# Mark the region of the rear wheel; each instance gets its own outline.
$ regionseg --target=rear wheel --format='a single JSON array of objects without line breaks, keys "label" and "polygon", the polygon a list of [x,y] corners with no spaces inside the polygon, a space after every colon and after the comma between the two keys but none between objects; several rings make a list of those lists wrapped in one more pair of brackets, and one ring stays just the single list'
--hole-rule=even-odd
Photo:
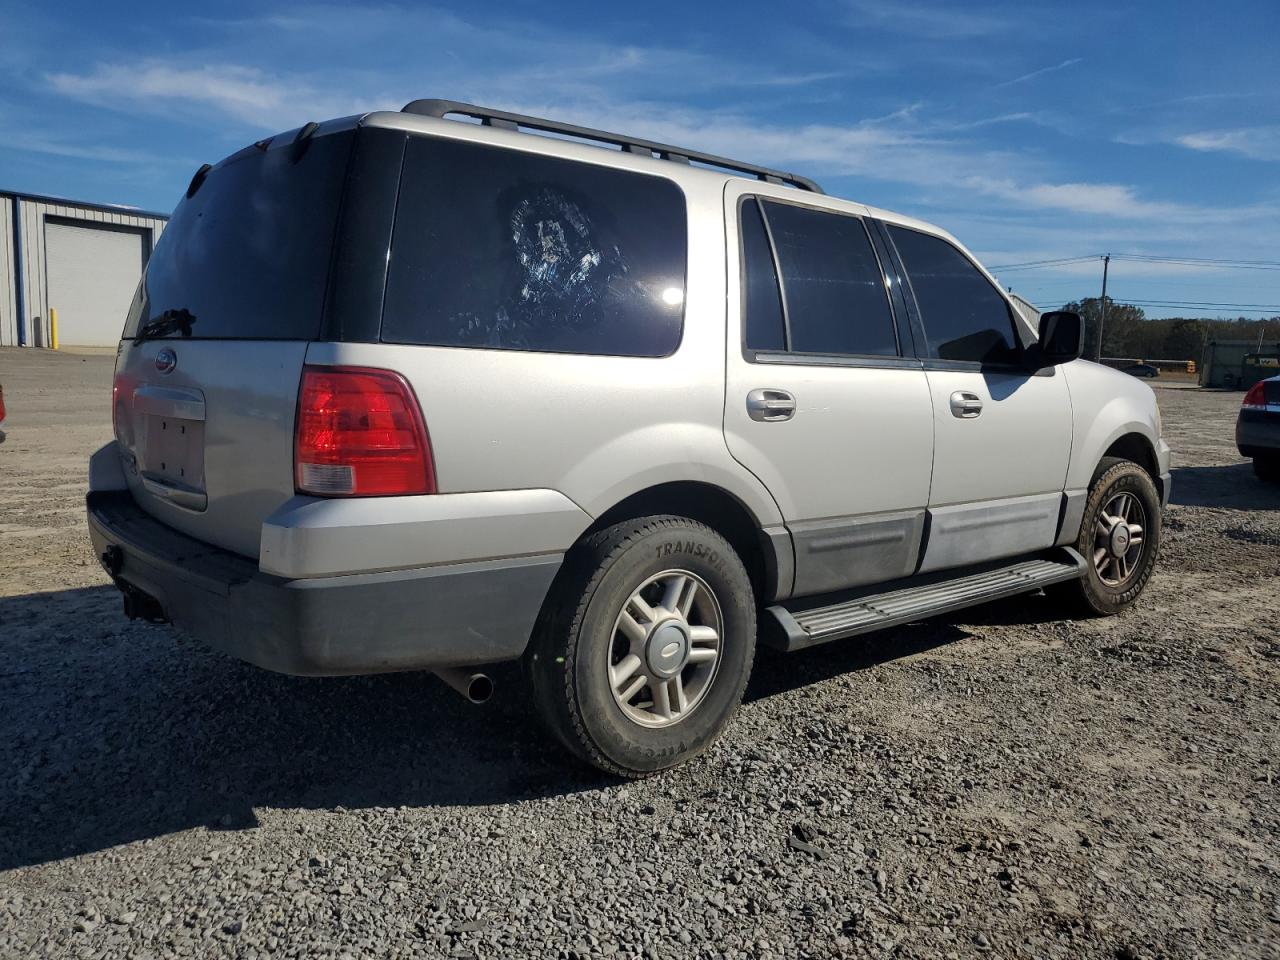
[{"label": "rear wheel", "polygon": [[549,727],[573,754],[601,769],[620,776],[640,777],[671,767],[701,752],[717,738],[737,708],[750,673],[755,643],[755,602],[747,572],[733,548],[711,528],[686,518],[660,516],[622,522],[592,535],[572,550],[526,659],[536,706]]},{"label": "rear wheel", "polygon": [[1259,479],[1270,482],[1280,482],[1280,453],[1255,456],[1253,460],[1254,472]]},{"label": "rear wheel", "polygon": [[1152,479],[1142,467],[1130,461],[1106,457],[1099,466],[1089,492],[1080,533],[1074,546],[1087,562],[1085,576],[1062,586],[1061,594],[1081,612],[1090,615],[1115,615],[1132,604],[1144,589],[1152,573],[1158,553],[1161,523],[1160,499]]}]

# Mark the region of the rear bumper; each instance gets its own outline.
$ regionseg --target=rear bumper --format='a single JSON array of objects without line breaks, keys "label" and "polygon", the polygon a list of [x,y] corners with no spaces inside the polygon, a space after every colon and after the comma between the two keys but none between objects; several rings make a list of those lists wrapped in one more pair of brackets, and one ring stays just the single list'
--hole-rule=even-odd
[{"label": "rear bumper", "polygon": [[1266,454],[1280,453],[1280,406],[1273,411],[1269,409],[1265,410],[1242,410],[1237,421],[1236,434],[1237,446],[1242,456],[1249,457],[1257,456],[1259,452]]},{"label": "rear bumper", "polygon": [[183,535],[146,514],[125,491],[100,490],[90,493],[87,502],[89,530],[95,553],[121,589],[153,597],[169,621],[215,649],[270,670],[297,675],[348,675],[483,664],[517,658],[523,653],[548,590],[563,558],[559,553],[349,575],[288,579],[261,572],[255,562]]}]

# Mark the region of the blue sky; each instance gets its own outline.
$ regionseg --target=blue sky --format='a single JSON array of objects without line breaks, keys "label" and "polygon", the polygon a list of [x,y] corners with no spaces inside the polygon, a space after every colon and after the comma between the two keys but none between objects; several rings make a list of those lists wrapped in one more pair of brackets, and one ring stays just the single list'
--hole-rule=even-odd
[{"label": "blue sky", "polygon": [[[1280,73],[1274,49],[1280,30],[1277,0],[1198,2],[946,3],[939,0],[833,0],[804,4],[509,2],[493,4],[295,6],[288,4],[59,3],[39,6],[0,1],[0,187],[164,210],[172,208],[195,168],[264,135],[317,119],[401,105],[422,95],[460,99],[646,136],[806,173],[834,194],[923,217],[950,229],[990,266],[1104,253],[1280,261]],[[1109,291],[1118,299],[1280,305],[1280,270],[1116,261]],[[1044,307],[1098,292],[1101,264],[1087,262],[1000,273],[1002,280]],[[1150,309],[1149,315],[1238,315],[1243,309]]]}]

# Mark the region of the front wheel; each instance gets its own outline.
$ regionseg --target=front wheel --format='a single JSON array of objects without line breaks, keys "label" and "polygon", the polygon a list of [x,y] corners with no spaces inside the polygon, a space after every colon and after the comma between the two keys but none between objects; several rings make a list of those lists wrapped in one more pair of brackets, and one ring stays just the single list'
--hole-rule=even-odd
[{"label": "front wheel", "polygon": [[1256,476],[1263,481],[1280,483],[1280,452],[1271,454],[1255,456],[1253,460],[1253,467]]},{"label": "front wheel", "polygon": [[685,518],[658,516],[623,522],[591,535],[571,551],[526,659],[535,705],[553,732],[576,756],[607,772],[626,777],[641,777],[671,767],[701,752],[718,737],[738,707],[753,661],[756,628],[754,595],[743,563],[725,539],[705,525]]},{"label": "front wheel", "polygon": [[1108,457],[1099,465],[1089,492],[1080,533],[1074,546],[1085,559],[1086,571],[1081,579],[1063,585],[1061,593],[1081,612],[1087,615],[1106,616],[1120,613],[1138,598],[1151,576],[1157,557],[1161,531],[1161,511],[1159,495],[1149,474],[1135,462]]}]

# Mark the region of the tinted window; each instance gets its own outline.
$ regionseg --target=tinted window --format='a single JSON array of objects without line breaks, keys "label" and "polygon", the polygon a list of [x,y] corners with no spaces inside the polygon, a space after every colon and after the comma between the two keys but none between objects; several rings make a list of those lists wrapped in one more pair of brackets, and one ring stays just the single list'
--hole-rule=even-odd
[{"label": "tinted window", "polygon": [[889,230],[903,262],[922,317],[928,343],[928,356],[941,359],[1001,364],[1013,363],[1017,358],[1011,317],[1006,301],[970,261],[947,241],[915,231],[890,225]]},{"label": "tinted window", "polygon": [[130,312],[124,336],[133,337],[140,322],[177,314],[190,324],[190,335],[197,338],[314,339],[319,333],[333,243],[353,132],[313,137],[299,157],[288,143],[262,151],[251,147],[211,170],[192,198],[183,198],[161,235],[145,272],[144,287]]},{"label": "tinted window", "polygon": [[793,352],[865,355],[895,355],[899,352],[883,276],[866,230],[860,218],[766,200],[763,205],[777,253]]},{"label": "tinted window", "polygon": [[685,203],[675,184],[657,177],[487,146],[416,137],[409,139],[394,232],[381,339],[405,343],[632,356],[665,356],[676,349],[681,333],[687,248]]},{"label": "tinted window", "polygon": [[746,345],[749,350],[786,350],[785,330],[776,270],[765,227],[757,201],[749,197],[742,205],[740,214],[745,285],[745,313]]}]

